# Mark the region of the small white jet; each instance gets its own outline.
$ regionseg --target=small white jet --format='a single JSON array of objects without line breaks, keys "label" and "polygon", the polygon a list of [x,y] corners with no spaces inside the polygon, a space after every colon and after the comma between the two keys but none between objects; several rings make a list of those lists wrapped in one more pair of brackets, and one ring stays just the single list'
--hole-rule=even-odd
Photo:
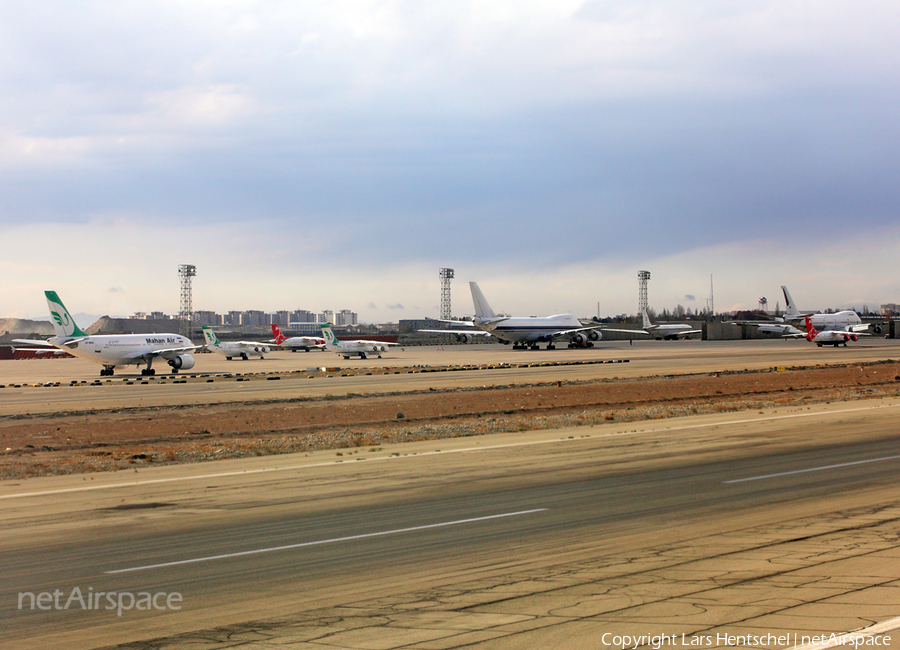
[{"label": "small white jet", "polygon": [[325,342],[326,348],[348,359],[353,355],[357,355],[362,359],[366,359],[368,354],[376,354],[380,359],[382,352],[386,351],[388,347],[398,345],[395,343],[362,340],[348,341],[341,341],[336,338],[332,330],[330,325],[323,324],[321,326]]},{"label": "small white jet", "polygon": [[[584,326],[577,318],[570,314],[561,314],[545,317],[507,317],[495,315],[476,282],[469,282],[476,314],[471,326],[498,338],[502,344],[512,344],[514,349],[538,349],[539,342],[545,342],[548,350],[555,349],[554,341],[565,340],[569,348],[584,347],[592,347],[594,342],[602,338],[601,330],[642,334],[647,334],[640,330],[620,330],[608,328],[602,325]],[[447,331],[452,334],[475,335],[473,331]]]},{"label": "small white jet", "polygon": [[214,331],[208,326],[202,326],[202,329],[206,343],[206,348],[225,356],[227,360],[232,360],[233,357],[239,357],[243,360],[248,360],[250,355],[258,356],[262,359],[264,355],[271,351],[272,347],[264,343],[245,341],[220,341]]},{"label": "small white jet", "polygon": [[273,323],[271,326],[274,338],[274,343],[284,349],[289,349],[293,352],[300,350],[308,352],[312,349],[325,350],[325,340],[317,337],[307,337],[303,336],[285,337],[282,333],[279,326]]},{"label": "small white jet", "polygon": [[675,340],[680,337],[689,339],[692,334],[701,333],[702,329],[691,329],[691,326],[686,324],[653,324],[650,320],[648,312],[645,308],[642,312],[643,320],[643,330],[648,334],[658,340]]},{"label": "small white jet", "polygon": [[[110,335],[88,335],[80,329],[54,290],[45,292],[56,335],[40,345],[61,350],[78,357],[102,364],[101,376],[113,376],[116,366],[145,365],[140,374],[147,376],[156,374],[151,364],[155,358],[165,359],[173,372],[191,369],[195,363],[194,357],[187,353],[202,347],[194,345],[191,340],[178,334],[167,333]],[[36,345],[37,341],[14,341]]]},{"label": "small white jet", "polygon": [[867,336],[867,333],[858,333],[846,330],[828,330],[818,331],[813,324],[811,316],[805,316],[806,333],[805,337],[809,341],[815,343],[820,347],[824,345],[833,345],[835,348],[842,344],[846,347],[848,341],[857,341],[859,336]]}]

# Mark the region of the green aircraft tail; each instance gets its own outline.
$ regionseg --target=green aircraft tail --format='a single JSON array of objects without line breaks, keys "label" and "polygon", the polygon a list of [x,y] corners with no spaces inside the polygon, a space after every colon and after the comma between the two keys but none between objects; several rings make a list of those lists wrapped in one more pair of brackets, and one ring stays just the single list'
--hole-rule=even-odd
[{"label": "green aircraft tail", "polygon": [[207,344],[212,345],[216,345],[220,343],[214,331],[208,326],[204,325],[202,328],[203,334]]},{"label": "green aircraft tail", "polygon": [[319,326],[322,328],[322,334],[324,338],[326,343],[326,347],[331,348],[337,346],[338,341],[331,328],[331,324],[323,324]]},{"label": "green aircraft tail", "polygon": [[84,337],[88,335],[80,329],[68,311],[55,291],[44,291],[48,305],[56,336],[60,338],[77,337]]}]

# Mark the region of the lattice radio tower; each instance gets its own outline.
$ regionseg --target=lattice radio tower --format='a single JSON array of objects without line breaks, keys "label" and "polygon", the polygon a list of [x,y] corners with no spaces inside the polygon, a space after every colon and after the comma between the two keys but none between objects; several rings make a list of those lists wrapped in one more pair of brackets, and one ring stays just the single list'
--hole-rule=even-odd
[{"label": "lattice radio tower", "polygon": [[441,299],[440,318],[444,320],[449,320],[452,318],[451,309],[451,303],[450,280],[454,278],[454,269],[448,268],[440,268],[441,290]]},{"label": "lattice radio tower", "polygon": [[180,320],[180,333],[189,338],[191,334],[192,310],[192,279],[196,274],[196,266],[185,264],[179,265],[179,275],[181,283],[181,294],[179,320]]},{"label": "lattice radio tower", "polygon": [[651,275],[649,271],[643,270],[638,271],[639,287],[639,314],[643,314],[645,310],[648,310],[648,296],[647,285]]}]

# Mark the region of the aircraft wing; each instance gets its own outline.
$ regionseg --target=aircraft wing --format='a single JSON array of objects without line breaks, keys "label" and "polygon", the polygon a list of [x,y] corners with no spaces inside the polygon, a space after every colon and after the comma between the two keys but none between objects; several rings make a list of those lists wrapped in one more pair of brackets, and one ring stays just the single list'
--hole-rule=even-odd
[{"label": "aircraft wing", "polygon": [[452,320],[436,319],[426,318],[425,320],[429,322],[441,323],[445,323],[451,325],[467,327],[475,327],[473,321],[464,321]]},{"label": "aircraft wing", "polygon": [[772,320],[739,320],[727,321],[723,324],[742,325],[765,326],[786,325],[786,320],[779,318]]},{"label": "aircraft wing", "polygon": [[[36,346],[42,349],[61,349],[60,347],[46,340],[30,339],[13,339],[11,343],[19,343],[32,346]],[[85,337],[68,339],[60,344],[62,345],[71,348],[77,347],[77,344],[85,340]]]},{"label": "aircraft wing", "polygon": [[433,330],[423,329],[417,330],[418,332],[431,333],[458,334],[472,336],[491,336],[490,332],[483,331],[473,327],[473,328],[464,331],[460,330],[455,330],[439,329]]},{"label": "aircraft wing", "polygon": [[140,354],[136,354],[123,360],[123,361],[127,360],[150,359],[158,357],[161,357],[168,360],[173,358],[180,354],[186,353],[200,349],[206,346],[183,346],[183,347],[154,350]]},{"label": "aircraft wing", "polygon": [[633,334],[641,334],[648,335],[649,333],[643,330],[627,329],[617,329],[605,327],[602,325],[557,331],[549,334],[549,337],[554,340],[564,338],[570,338],[572,335],[585,332],[598,331],[602,332],[606,331],[611,332],[617,332]]},{"label": "aircraft wing", "polygon": [[13,347],[13,353],[21,351],[26,352],[33,352],[40,355],[65,355],[69,353],[54,346],[52,347]]},{"label": "aircraft wing", "polygon": [[37,346],[41,348],[51,348],[58,349],[57,347],[50,343],[46,340],[40,339],[13,339],[10,343],[17,343],[32,346]]}]

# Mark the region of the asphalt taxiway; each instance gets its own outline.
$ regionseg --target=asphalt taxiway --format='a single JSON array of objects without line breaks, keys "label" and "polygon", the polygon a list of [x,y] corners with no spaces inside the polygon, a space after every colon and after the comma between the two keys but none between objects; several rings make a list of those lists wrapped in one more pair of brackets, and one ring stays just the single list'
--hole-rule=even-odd
[{"label": "asphalt taxiway", "polygon": [[[886,400],[607,426],[400,445],[339,457],[332,452],[220,462],[89,477],[53,477],[0,485],[0,573],[0,616],[7,623],[0,634],[3,647],[96,647],[156,638],[148,647],[194,647],[415,648],[599,647],[602,634],[734,635],[845,632],[894,618],[900,597],[900,509],[897,417],[900,401]],[[67,596],[77,587],[84,593],[178,593],[181,610],[140,612],[18,609],[19,594],[60,592]]]},{"label": "asphalt taxiway", "polygon": [[228,361],[216,354],[198,355],[197,367],[190,372],[145,378],[133,367],[119,370],[113,378],[97,377],[99,366],[80,359],[29,360],[0,362],[0,415],[127,407],[223,403],[358,393],[429,390],[459,386],[470,387],[625,377],[636,377],[867,362],[900,358],[900,341],[874,338],[844,348],[819,348],[804,341],[761,340],[745,341],[684,341],[602,342],[598,347],[581,350],[514,350],[502,345],[411,347],[392,351],[382,359],[346,360],[329,352],[276,353],[262,360]]}]

